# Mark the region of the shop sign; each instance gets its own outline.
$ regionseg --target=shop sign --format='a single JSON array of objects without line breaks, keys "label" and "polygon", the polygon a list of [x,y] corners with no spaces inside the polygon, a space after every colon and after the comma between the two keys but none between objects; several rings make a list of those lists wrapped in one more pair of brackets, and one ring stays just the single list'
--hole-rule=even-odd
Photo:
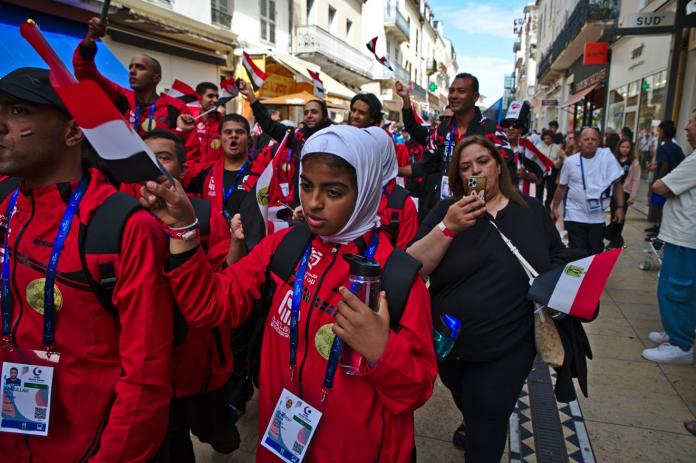
[{"label": "shop sign", "polygon": [[675,21],[676,26],[681,28],[696,27],[696,0],[679,0],[677,4],[676,23]]},{"label": "shop sign", "polygon": [[605,67],[584,79],[576,83],[574,87],[574,91],[577,92],[581,91],[606,79],[607,77],[607,68]]},{"label": "shop sign", "polygon": [[608,42],[586,42],[584,48],[583,65],[604,65],[608,63],[608,54],[609,46]]},{"label": "shop sign", "polygon": [[556,99],[543,99],[542,102],[542,106],[558,106],[558,100]]},{"label": "shop sign", "polygon": [[675,19],[675,13],[671,12],[648,12],[644,13],[637,13],[629,15],[627,23],[624,27],[640,28],[644,28],[668,26],[674,25]]}]

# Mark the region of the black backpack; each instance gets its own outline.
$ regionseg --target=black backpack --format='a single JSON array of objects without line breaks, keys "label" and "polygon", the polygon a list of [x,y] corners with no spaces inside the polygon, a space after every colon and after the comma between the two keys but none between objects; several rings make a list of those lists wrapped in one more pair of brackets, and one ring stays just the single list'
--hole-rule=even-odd
[{"label": "black backpack", "polygon": [[[400,321],[406,306],[412,285],[422,264],[402,250],[395,248],[382,269],[381,282],[381,287],[386,293],[389,309],[391,328],[397,332],[400,328]],[[291,277],[307,246],[314,236],[304,222],[292,228],[282,240],[272,257],[267,272],[273,272],[284,281],[288,281]],[[257,319],[249,342],[248,359],[249,373],[254,383],[258,387],[258,375],[260,367],[261,348],[263,333],[275,288],[271,282],[270,274],[267,273],[267,284],[264,293],[264,302],[257,305]]]},{"label": "black backpack", "polygon": [[392,191],[387,198],[387,208],[392,210],[389,224],[381,224],[391,235],[390,243],[396,248],[396,244],[398,239],[400,220],[403,214],[404,205],[409,196],[409,192],[404,188],[399,185],[395,185]]}]

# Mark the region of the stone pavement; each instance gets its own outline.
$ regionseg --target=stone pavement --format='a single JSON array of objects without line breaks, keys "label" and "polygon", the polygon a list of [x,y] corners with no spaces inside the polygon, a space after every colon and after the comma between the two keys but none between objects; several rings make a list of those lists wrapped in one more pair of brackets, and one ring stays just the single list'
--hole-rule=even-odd
[{"label": "stone pavement", "polygon": [[[643,229],[647,228],[645,200],[640,198],[640,202],[630,209],[624,232],[627,247],[621,257],[603,295],[600,316],[596,321],[584,325],[594,351],[594,359],[588,362],[589,399],[580,395],[579,403],[597,462],[696,462],[696,438],[685,431],[681,421],[696,418],[696,368],[692,365],[658,365],[642,359],[640,350],[653,345],[647,338],[649,331],[661,328],[655,293],[657,276],[656,270],[641,271],[638,264],[645,258]],[[464,454],[452,446],[450,437],[462,418],[447,391],[438,379],[433,396],[416,414],[416,440],[419,462],[464,462]],[[230,463],[253,462],[256,439],[256,404],[254,400],[239,424],[242,441],[241,448],[228,459]],[[199,462],[212,462],[209,446],[198,444],[194,437]],[[524,461],[543,461],[539,456]],[[508,461],[507,452],[502,461]]]}]

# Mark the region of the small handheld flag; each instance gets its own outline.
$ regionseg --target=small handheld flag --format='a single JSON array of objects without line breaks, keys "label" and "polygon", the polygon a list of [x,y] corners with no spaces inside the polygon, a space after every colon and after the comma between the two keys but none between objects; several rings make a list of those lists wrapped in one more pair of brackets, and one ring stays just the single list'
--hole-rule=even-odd
[{"label": "small handheld flag", "polygon": [[185,83],[177,79],[173,83],[171,88],[166,94],[172,97],[176,98],[191,106],[200,106],[199,96],[192,87]]},{"label": "small handheld flag", "polygon": [[106,19],[107,18],[111,0],[104,0],[100,13],[100,21],[103,23]]},{"label": "small handheld flag", "polygon": [[315,96],[321,99],[326,99],[326,92],[322,81],[319,76],[319,73],[313,71],[308,69],[308,72],[311,77],[313,81],[314,93]]},{"label": "small handheld flag", "polygon": [[374,56],[377,61],[381,64],[386,67],[393,72],[394,70],[388,60],[386,56],[379,57],[376,52],[377,44],[378,37],[376,36],[368,42],[366,45],[368,49]]},{"label": "small handheld flag", "polygon": [[623,249],[618,248],[571,262],[562,267],[558,267],[540,275],[533,280],[527,297],[537,303],[581,319],[590,320],[594,318],[601,294],[620,254]]},{"label": "small handheld flag", "polygon": [[231,100],[235,98],[239,95],[239,91],[238,87],[237,82],[234,78],[227,78],[220,83],[221,90],[220,97],[218,101],[218,105],[223,106]]},{"label": "small handheld flag", "polygon": [[254,91],[258,91],[263,85],[267,79],[268,75],[257,66],[246,52],[243,52],[243,60],[242,64],[245,69],[254,89]]}]

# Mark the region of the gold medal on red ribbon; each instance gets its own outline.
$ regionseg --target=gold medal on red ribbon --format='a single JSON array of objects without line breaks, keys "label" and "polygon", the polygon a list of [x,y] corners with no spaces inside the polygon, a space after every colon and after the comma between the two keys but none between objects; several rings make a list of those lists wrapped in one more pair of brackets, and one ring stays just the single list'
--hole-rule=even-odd
[{"label": "gold medal on red ribbon", "polygon": [[151,119],[148,119],[142,122],[141,126],[142,130],[146,132],[155,130],[157,127],[157,122],[155,119],[149,120]]},{"label": "gold medal on red ribbon", "polygon": [[[37,312],[42,315],[44,314],[44,291],[46,280],[46,278],[38,278],[29,283],[29,284],[26,288],[26,299],[29,306],[31,307]],[[54,284],[54,304],[56,311],[60,311],[63,303],[63,297],[58,285]]]},{"label": "gold medal on red ribbon", "polygon": [[210,145],[212,149],[219,149],[221,145],[221,142],[219,138],[216,138],[212,140]]}]

